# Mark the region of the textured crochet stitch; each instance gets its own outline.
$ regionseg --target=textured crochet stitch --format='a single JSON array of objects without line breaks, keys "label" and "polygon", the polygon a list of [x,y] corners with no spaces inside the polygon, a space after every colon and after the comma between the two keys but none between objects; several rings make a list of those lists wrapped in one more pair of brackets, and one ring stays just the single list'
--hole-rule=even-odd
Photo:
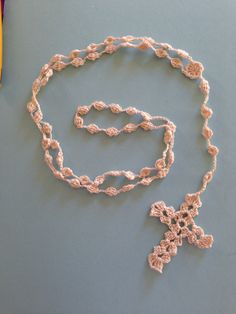
[{"label": "textured crochet stitch", "polygon": [[[161,158],[156,160],[155,164],[151,167],[144,167],[136,173],[129,170],[108,171],[92,179],[86,175],[79,176],[69,167],[64,165],[63,151],[59,142],[53,137],[52,125],[43,120],[43,114],[37,97],[42,87],[46,86],[53,74],[62,70],[69,66],[79,68],[89,61],[94,61],[105,55],[111,55],[123,47],[137,49],[144,51],[151,50],[157,58],[164,58],[168,60],[173,68],[180,71],[188,78],[197,82],[200,92],[205,96],[200,108],[200,113],[203,119],[202,135],[206,141],[207,151],[211,157],[211,165],[209,170],[204,174],[198,191],[186,194],[179,210],[169,207],[161,200],[151,205],[150,216],[159,218],[161,222],[168,226],[168,231],[164,233],[164,237],[148,256],[149,265],[152,269],[162,272],[164,265],[170,262],[172,256],[177,255],[177,248],[182,245],[182,241],[185,237],[189,243],[203,249],[212,247],[213,241],[213,236],[204,233],[203,229],[195,224],[194,218],[198,215],[199,209],[202,205],[200,198],[201,194],[205,191],[208,184],[212,179],[216,169],[218,148],[211,143],[213,132],[207,124],[212,115],[212,109],[208,106],[210,86],[208,82],[203,76],[204,66],[199,62],[194,60],[186,51],[174,48],[170,44],[157,42],[149,37],[134,37],[129,35],[121,37],[108,36],[103,42],[96,44],[92,43],[84,49],[71,51],[68,56],[57,54],[52,57],[48,63],[43,66],[38,77],[34,81],[32,87],[32,96],[30,102],[26,105],[32,118],[42,135],[42,145],[45,161],[55,177],[67,183],[74,189],[84,188],[92,194],[103,193],[109,196],[115,196],[123,192],[127,192],[139,185],[150,185],[152,181],[166,177],[174,161],[174,154],[173,150],[176,126],[168,118],[161,116],[153,116],[146,112],[130,107],[122,108],[118,103],[106,104],[102,101],[95,101],[89,105],[78,106],[74,116],[74,125],[79,129],[85,129],[91,134],[104,133],[111,138],[123,133],[129,134],[140,128],[147,132],[159,129],[164,129],[163,141],[165,145]],[[95,124],[85,125],[84,118],[92,108],[99,111],[109,110],[114,114],[125,113],[130,116],[138,114],[141,118],[141,123],[129,123],[118,129],[114,127],[102,128]],[[105,188],[101,187],[109,176],[127,178],[131,183],[124,184],[119,188],[112,186]]]}]

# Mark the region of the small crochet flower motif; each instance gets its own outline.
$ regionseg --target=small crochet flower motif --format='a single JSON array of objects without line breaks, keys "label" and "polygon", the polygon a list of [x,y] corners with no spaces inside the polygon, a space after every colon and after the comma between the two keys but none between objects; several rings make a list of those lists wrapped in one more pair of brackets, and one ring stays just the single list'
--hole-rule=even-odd
[{"label": "small crochet flower motif", "polygon": [[86,49],[86,50],[88,53],[95,52],[97,51],[98,45],[93,43],[89,45]]},{"label": "small crochet flower motif", "polygon": [[82,128],[83,126],[83,118],[82,118],[76,114],[74,118],[74,125],[78,128]]},{"label": "small crochet flower motif", "polygon": [[126,133],[130,133],[134,132],[137,128],[137,127],[138,126],[133,123],[129,123],[123,127],[123,131]]},{"label": "small crochet flower motif", "polygon": [[147,38],[144,38],[140,44],[139,43],[138,48],[141,50],[145,50],[143,51],[147,50],[152,46],[150,42]]},{"label": "small crochet flower motif", "polygon": [[79,57],[75,58],[71,61],[71,64],[75,67],[79,67],[83,65],[84,65],[84,60],[81,58],[77,58]]},{"label": "small crochet flower motif", "polygon": [[146,131],[153,130],[154,126],[153,123],[152,123],[148,121],[144,121],[140,123],[140,127],[144,130]]},{"label": "small crochet flower motif", "polygon": [[200,62],[192,61],[186,65],[183,71],[184,75],[191,79],[196,79],[200,77],[204,69],[203,65]]},{"label": "small crochet flower motif", "polygon": [[138,110],[136,108],[132,107],[127,107],[129,108],[125,108],[127,109],[125,110],[128,115],[134,115],[138,113]]},{"label": "small crochet flower motif", "polygon": [[32,101],[27,104],[27,108],[30,113],[34,112],[37,108],[38,110],[38,108],[35,102]]},{"label": "small crochet flower motif", "polygon": [[89,185],[86,187],[89,192],[95,194],[99,193],[101,191],[99,189],[96,185],[92,184],[90,185]]},{"label": "small crochet flower motif", "polygon": [[164,137],[164,142],[167,144],[171,142],[173,138],[173,132],[171,130],[167,129],[165,132]]},{"label": "small crochet flower motif", "polygon": [[112,54],[118,49],[117,46],[113,45],[114,44],[110,44],[105,47],[105,52],[108,54]]},{"label": "small crochet flower motif", "polygon": [[87,127],[87,129],[90,134],[94,134],[98,133],[100,129],[99,128],[96,124],[89,124]]},{"label": "small crochet flower motif", "polygon": [[89,112],[90,108],[89,106],[78,106],[77,111],[77,113],[81,115],[85,115]]},{"label": "small crochet flower motif", "polygon": [[72,59],[77,58],[80,54],[80,50],[76,49],[72,50],[69,54],[69,57]]},{"label": "small crochet flower motif", "polygon": [[92,104],[93,106],[96,110],[101,111],[105,109],[106,107],[107,109],[107,105],[102,101],[96,101]]},{"label": "small crochet flower motif", "polygon": [[160,159],[156,160],[155,164],[155,168],[159,170],[163,169],[166,165],[165,162],[165,160],[163,159]]},{"label": "small crochet flower motif", "polygon": [[159,48],[155,50],[155,52],[156,56],[160,58],[164,58],[167,57],[168,54],[166,50],[162,48]]},{"label": "small crochet flower motif", "polygon": [[79,188],[81,186],[80,182],[77,178],[73,178],[73,179],[68,180],[68,184],[69,183],[71,187],[75,188]]},{"label": "small crochet flower motif", "polygon": [[106,132],[107,135],[111,137],[116,136],[120,133],[119,132],[116,128],[112,127],[108,128],[107,128],[105,132]]},{"label": "small crochet flower motif", "polygon": [[171,61],[170,61],[173,68],[181,68],[183,64],[182,65],[182,61],[178,58],[171,58]]},{"label": "small crochet flower motif", "polygon": [[46,134],[48,135],[52,133],[52,126],[48,123],[44,122],[46,123],[43,123],[42,127],[42,131]]},{"label": "small crochet flower motif", "polygon": [[148,167],[145,167],[141,169],[139,173],[139,176],[142,178],[148,177],[150,174],[152,169]]},{"label": "small crochet flower motif", "polygon": [[208,153],[212,156],[214,157],[218,155],[219,151],[219,150],[216,146],[212,145],[209,145],[208,148]]},{"label": "small crochet flower motif", "polygon": [[212,109],[207,106],[204,104],[201,106],[201,115],[206,119],[212,118],[211,117],[213,113]]},{"label": "small crochet flower motif", "polygon": [[110,104],[109,107],[112,113],[118,113],[122,112],[122,107],[118,104]]},{"label": "small crochet flower motif", "polygon": [[66,63],[65,63],[61,61],[59,61],[55,62],[52,66],[52,68],[56,71],[61,71],[62,70],[67,66]]},{"label": "small crochet flower motif", "polygon": [[109,196],[115,196],[119,193],[117,189],[113,187],[108,187],[107,189],[106,187],[105,193]]},{"label": "small crochet flower motif", "polygon": [[92,52],[88,53],[88,54],[86,58],[89,60],[94,61],[100,57],[100,54],[97,52]]},{"label": "small crochet flower motif", "polygon": [[104,41],[104,42],[106,45],[110,45],[116,40],[115,37],[111,36],[108,36]]},{"label": "small crochet flower motif", "polygon": [[204,95],[208,95],[210,90],[210,87],[208,81],[204,79],[202,79],[199,85],[199,87],[201,91]]},{"label": "small crochet flower motif", "polygon": [[198,209],[201,205],[201,202],[199,196],[195,194],[187,194],[184,201],[181,205],[179,210],[175,211],[173,207],[169,207],[162,201],[154,203],[151,207],[150,216],[159,218],[161,222],[167,225],[169,229],[164,235],[164,239],[160,243],[159,245],[155,246],[153,251],[148,257],[149,264],[151,268],[162,273],[163,268],[165,264],[171,262],[171,257],[177,254],[177,247],[181,246],[183,238],[187,238],[188,242],[195,245],[200,248],[210,248],[213,243],[213,239],[212,235],[206,235],[201,227],[197,226],[194,221],[194,217],[198,215]]},{"label": "small crochet flower motif", "polygon": [[204,126],[202,130],[202,134],[205,139],[209,139],[213,136],[213,132],[208,126]]},{"label": "small crochet flower motif", "polygon": [[35,114],[32,115],[32,119],[33,119],[35,123],[39,123],[43,118],[43,115],[41,111],[39,110],[33,113]]},{"label": "small crochet flower motif", "polygon": [[135,38],[135,37],[131,35],[126,35],[128,36],[123,36],[122,39],[123,42],[130,42],[134,40]]},{"label": "small crochet flower motif", "polygon": [[56,62],[63,60],[64,56],[59,54],[55,54],[51,59],[50,61],[53,63]]},{"label": "small crochet flower motif", "polygon": [[73,176],[73,172],[72,169],[71,169],[68,167],[64,167],[61,171],[64,176],[67,177]]}]

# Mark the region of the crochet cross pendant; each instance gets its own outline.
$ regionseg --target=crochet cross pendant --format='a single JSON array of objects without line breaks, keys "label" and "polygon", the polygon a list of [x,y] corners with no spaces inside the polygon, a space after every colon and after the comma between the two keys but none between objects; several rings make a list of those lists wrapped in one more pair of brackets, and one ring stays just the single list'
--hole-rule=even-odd
[{"label": "crochet cross pendant", "polygon": [[213,236],[205,234],[203,229],[195,224],[194,217],[198,215],[198,209],[202,204],[198,194],[187,194],[184,201],[181,205],[179,210],[175,211],[173,207],[167,207],[165,203],[162,201],[152,204],[150,212],[150,216],[159,218],[161,222],[167,225],[169,229],[164,235],[164,239],[160,241],[160,244],[154,247],[153,253],[149,254],[148,259],[149,264],[151,268],[162,273],[163,268],[164,264],[171,262],[171,257],[177,254],[177,247],[181,246],[183,238],[187,238],[188,242],[195,245],[199,248],[210,248],[213,243]]}]

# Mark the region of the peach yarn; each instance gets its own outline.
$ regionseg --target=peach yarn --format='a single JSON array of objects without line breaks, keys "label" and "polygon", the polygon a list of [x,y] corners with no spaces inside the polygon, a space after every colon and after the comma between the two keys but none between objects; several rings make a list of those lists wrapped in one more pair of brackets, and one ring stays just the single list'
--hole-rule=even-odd
[{"label": "peach yarn", "polygon": [[[45,161],[57,179],[67,182],[73,189],[84,188],[91,193],[104,193],[109,196],[115,196],[123,192],[127,192],[139,185],[149,185],[152,181],[166,177],[174,161],[174,139],[176,127],[168,118],[161,116],[152,116],[148,113],[132,107],[122,108],[118,103],[106,104],[102,101],[95,101],[89,105],[78,106],[74,118],[74,125],[79,129],[85,129],[91,134],[103,133],[110,137],[115,137],[122,133],[130,134],[140,128],[145,131],[150,131],[160,129],[164,130],[163,141],[165,145],[161,158],[156,160],[152,167],[144,167],[136,173],[129,170],[116,170],[106,172],[92,179],[86,175],[77,176],[71,168],[64,165],[63,151],[59,142],[53,137],[52,125],[43,120],[43,114],[37,96],[42,87],[46,85],[55,72],[59,72],[69,66],[79,68],[87,62],[95,61],[105,54],[110,55],[123,47],[137,49],[144,51],[151,50],[157,58],[169,60],[171,66],[175,69],[180,71],[188,78],[196,81],[204,99],[200,107],[200,113],[204,121],[201,134],[205,138],[207,145],[207,150],[212,160],[210,169],[203,175],[201,184],[197,192],[186,194],[182,203],[177,211],[172,207],[168,207],[162,200],[151,205],[150,216],[159,218],[161,222],[168,226],[168,230],[158,245],[154,247],[153,251],[148,257],[149,264],[152,269],[162,272],[164,265],[170,262],[172,256],[177,255],[177,248],[182,245],[182,241],[185,237],[189,243],[201,248],[210,248],[213,243],[213,236],[205,234],[202,228],[196,225],[194,219],[199,214],[199,209],[202,205],[200,197],[213,177],[217,163],[218,148],[210,142],[214,132],[208,127],[208,122],[212,115],[212,110],[208,105],[210,87],[208,82],[203,76],[204,66],[199,62],[194,60],[186,51],[174,48],[166,43],[159,43],[149,37],[134,37],[129,35],[121,37],[108,36],[104,41],[98,44],[93,43],[84,49],[71,51],[68,56],[58,54],[54,55],[48,63],[43,66],[38,77],[34,81],[32,87],[32,97],[27,107],[34,122],[42,134],[42,145]],[[141,123],[128,123],[120,129],[113,127],[101,128],[95,124],[85,125],[84,118],[92,108],[99,111],[108,110],[115,114],[125,113],[130,116],[139,115],[141,119]],[[126,178],[131,182],[118,188],[112,186],[102,189],[102,185],[109,176]]]}]

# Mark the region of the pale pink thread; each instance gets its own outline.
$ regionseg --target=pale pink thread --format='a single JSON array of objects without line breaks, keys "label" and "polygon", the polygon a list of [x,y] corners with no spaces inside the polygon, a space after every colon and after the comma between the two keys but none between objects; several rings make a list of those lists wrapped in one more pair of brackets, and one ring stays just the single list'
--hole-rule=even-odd
[{"label": "pale pink thread", "polygon": [[[43,66],[38,77],[33,83],[31,101],[27,104],[27,108],[33,120],[42,134],[42,147],[44,151],[44,159],[56,178],[66,182],[75,189],[84,188],[93,194],[102,193],[111,196],[115,196],[122,192],[127,192],[139,185],[149,185],[154,180],[164,178],[168,173],[174,161],[174,154],[173,149],[176,126],[168,118],[160,116],[152,116],[148,113],[132,107],[123,108],[118,104],[106,104],[102,101],[95,101],[90,105],[78,106],[74,118],[74,123],[77,128],[86,130],[91,134],[96,134],[102,132],[111,137],[115,137],[122,133],[130,134],[140,128],[146,131],[165,129],[163,140],[165,147],[161,158],[157,159],[153,167],[144,167],[136,173],[124,170],[108,171],[92,179],[85,175],[77,176],[72,169],[64,165],[63,152],[59,142],[52,135],[52,126],[47,122],[43,121],[43,114],[37,96],[41,88],[45,86],[56,71],[61,71],[68,66],[81,67],[88,61],[95,61],[105,54],[110,55],[114,53],[122,47],[135,48],[143,51],[152,50],[157,57],[168,59],[172,67],[181,71],[186,77],[199,82],[198,87],[204,97],[200,112],[204,120],[202,135],[207,141],[207,151],[212,159],[212,166],[203,176],[199,191],[186,195],[178,211],[168,206],[162,201],[154,203],[151,207],[150,215],[159,218],[161,222],[167,225],[169,229],[165,234],[159,245],[155,246],[153,252],[147,257],[151,268],[161,272],[165,264],[170,262],[172,256],[177,255],[177,248],[182,245],[182,241],[185,237],[191,245],[193,244],[200,248],[210,248],[213,243],[213,237],[204,233],[203,229],[195,224],[194,218],[198,215],[201,204],[200,195],[205,191],[208,184],[212,179],[216,168],[219,149],[211,143],[213,132],[208,126],[208,122],[214,112],[208,105],[210,87],[208,82],[203,76],[204,67],[200,62],[193,60],[186,51],[173,48],[169,43],[159,43],[149,37],[136,37],[128,35],[121,37],[108,36],[102,43],[96,44],[92,43],[87,48],[80,50],[72,50],[68,56],[57,54],[50,59],[49,63]],[[108,110],[115,114],[124,113],[131,115],[139,114],[142,120],[139,124],[129,123],[119,129],[112,127],[105,129],[93,124],[85,125],[84,118],[92,108],[99,111]],[[110,175],[116,177],[123,176],[132,182],[118,188],[111,186],[104,189],[100,187]]]}]

